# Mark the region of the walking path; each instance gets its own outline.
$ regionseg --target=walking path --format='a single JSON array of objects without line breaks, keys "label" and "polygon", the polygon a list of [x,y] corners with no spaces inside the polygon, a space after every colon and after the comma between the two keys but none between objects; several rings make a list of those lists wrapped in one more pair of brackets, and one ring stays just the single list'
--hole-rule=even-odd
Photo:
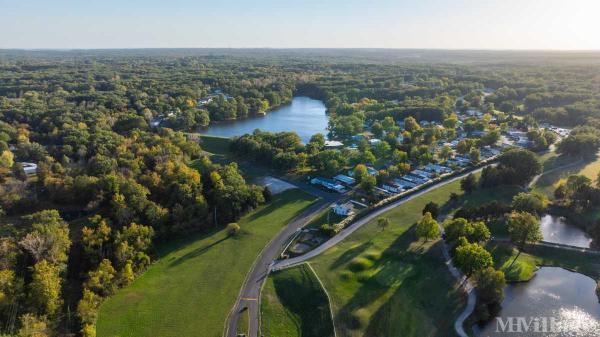
[{"label": "walking path", "polygon": [[547,174],[563,169],[573,166],[579,165],[582,161],[582,159],[577,160],[577,161],[554,168],[537,175],[532,179],[528,186],[529,189],[533,188],[533,187],[541,177]]},{"label": "walking path", "polygon": [[[544,241],[539,241],[535,243],[530,243],[527,245],[534,246],[538,246],[554,248],[565,250],[578,252],[591,255],[600,255],[600,251],[592,248],[588,248],[569,245],[559,243]],[[511,239],[503,237],[497,238],[499,237],[495,237],[491,240],[497,242],[502,242],[511,243]]]},{"label": "walking path", "polygon": [[[455,267],[451,256],[450,255],[450,250],[445,240],[442,240],[443,246],[443,253],[446,264],[451,274],[452,274],[468,296],[467,305],[463,311],[456,320],[454,326],[456,333],[461,337],[468,337],[468,335],[464,329],[464,321],[473,313],[476,303],[476,293],[473,285],[470,281],[459,269]],[[441,233],[444,234],[445,230],[442,224],[446,217],[445,215],[438,218],[438,225]]]}]

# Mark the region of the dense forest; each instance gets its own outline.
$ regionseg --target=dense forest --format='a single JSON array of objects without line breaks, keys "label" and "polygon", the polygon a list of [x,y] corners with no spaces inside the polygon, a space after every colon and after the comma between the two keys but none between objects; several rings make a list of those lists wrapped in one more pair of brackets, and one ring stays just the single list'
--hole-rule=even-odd
[{"label": "dense forest", "polygon": [[[526,135],[540,150],[548,147],[556,138],[536,127],[543,122],[577,129],[557,146],[560,152],[577,155],[595,154],[600,144],[600,65],[589,54],[469,54],[433,52],[414,59],[414,54],[388,51],[374,56],[363,51],[306,50],[302,51],[144,50],[135,51],[0,51],[0,334],[24,336],[51,336],[70,333],[94,337],[97,309],[103,298],[129,283],[151,263],[154,243],[195,231],[201,231],[235,222],[242,214],[269,200],[269,190],[247,183],[236,164],[211,163],[194,132],[216,122],[260,115],[290,101],[294,95],[305,95],[325,101],[330,119],[328,135],[316,135],[306,145],[293,133],[272,134],[260,131],[234,139],[231,150],[282,171],[309,169],[329,176],[346,167],[356,168],[359,177],[364,164],[385,168],[376,179],[365,177],[361,184],[366,190],[387,179],[408,172],[414,163],[424,164],[448,156],[448,147],[431,150],[437,139],[455,138],[457,132],[486,134],[460,141],[456,151],[478,161],[480,148],[496,143],[506,125],[531,131]],[[346,141],[367,129],[383,141],[372,147],[363,140],[358,145],[358,152],[324,148],[326,138]],[[522,184],[509,161],[503,166],[485,171],[482,184],[492,186],[504,181]],[[572,180],[556,194],[563,200],[573,195],[574,206],[586,207],[596,199],[581,191],[586,184]],[[484,118],[468,118],[458,130],[456,111],[482,110]],[[438,126],[422,126],[424,120]]]}]

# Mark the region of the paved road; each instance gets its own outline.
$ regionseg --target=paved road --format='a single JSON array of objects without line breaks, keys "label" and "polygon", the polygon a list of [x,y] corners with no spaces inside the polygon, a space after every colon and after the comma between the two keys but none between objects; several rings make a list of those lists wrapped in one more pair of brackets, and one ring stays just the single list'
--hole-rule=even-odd
[{"label": "paved road", "polygon": [[260,292],[266,278],[270,272],[272,261],[276,259],[289,239],[295,232],[306,224],[309,220],[331,204],[330,200],[325,200],[321,199],[292,220],[263,250],[256,261],[247,277],[235,304],[227,319],[225,337],[233,337],[237,336],[237,324],[241,314],[247,314],[243,311],[248,310],[249,320],[249,325],[248,336],[253,337],[257,337],[259,329]]},{"label": "paved road", "polygon": [[484,168],[482,167],[475,170],[459,175],[447,180],[440,182],[408,196],[400,199],[373,211],[368,215],[361,218],[321,245],[313,250],[303,255],[294,258],[277,261],[273,263],[272,270],[280,270],[295,266],[318,255],[337,244],[343,240],[366,223],[386,212],[404,203],[431,191],[454,181],[461,179],[470,174],[481,171]]}]

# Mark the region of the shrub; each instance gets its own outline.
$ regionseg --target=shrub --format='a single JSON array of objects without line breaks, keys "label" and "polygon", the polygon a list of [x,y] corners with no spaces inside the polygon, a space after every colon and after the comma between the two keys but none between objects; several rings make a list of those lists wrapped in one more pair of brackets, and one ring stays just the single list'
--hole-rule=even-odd
[{"label": "shrub", "polygon": [[229,223],[226,229],[229,236],[234,236],[238,234],[240,232],[241,228],[238,223]]}]

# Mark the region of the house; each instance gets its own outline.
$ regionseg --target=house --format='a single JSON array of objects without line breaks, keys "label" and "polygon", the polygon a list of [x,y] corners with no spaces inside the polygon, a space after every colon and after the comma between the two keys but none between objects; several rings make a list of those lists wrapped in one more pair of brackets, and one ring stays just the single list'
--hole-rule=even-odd
[{"label": "house", "polygon": [[366,137],[362,134],[359,134],[352,136],[352,140],[355,142],[359,142],[363,140]]},{"label": "house", "polygon": [[339,193],[343,193],[346,192],[344,186],[338,183],[337,183],[333,180],[321,177],[315,177],[310,180],[311,184],[319,186],[322,186],[328,189]]},{"label": "house", "polygon": [[333,179],[345,185],[350,186],[354,185],[356,182],[357,181],[353,178],[349,176],[342,174],[336,175]]},{"label": "house", "polygon": [[378,171],[374,168],[370,166],[367,166],[367,171],[369,175],[377,175],[378,173]]},{"label": "house", "polygon": [[431,179],[432,175],[431,173],[422,170],[416,169],[412,171],[411,170],[410,174],[419,178],[423,180],[428,181]]},{"label": "house", "polygon": [[401,178],[401,179],[409,182],[415,184],[415,186],[421,185],[427,182],[427,180],[425,180],[419,177],[409,174],[402,177]]},{"label": "house", "polygon": [[344,146],[344,145],[342,142],[338,141],[333,141],[329,140],[324,142],[326,143],[324,144],[325,148],[331,149],[340,148]]},{"label": "house", "polygon": [[403,191],[404,190],[400,187],[396,185],[390,184],[383,184],[381,187],[385,190],[391,193],[399,193]]},{"label": "house", "polygon": [[381,140],[379,139],[373,138],[375,139],[370,139],[369,142],[371,146],[377,145],[377,144],[381,143]]},{"label": "house", "polygon": [[438,174],[451,173],[452,171],[452,169],[448,167],[431,163],[425,166],[424,169],[426,171]]},{"label": "house", "polygon": [[28,175],[35,175],[37,172],[37,164],[33,163],[23,162],[21,162],[21,164],[25,173]]},{"label": "house", "polygon": [[393,183],[397,186],[405,190],[413,188],[417,186],[418,185],[414,183],[406,180],[398,179],[397,178],[393,180]]},{"label": "house", "polygon": [[350,202],[345,202],[347,203],[339,204],[334,204],[332,207],[333,211],[336,215],[343,216],[348,216],[354,214],[354,204]]}]

